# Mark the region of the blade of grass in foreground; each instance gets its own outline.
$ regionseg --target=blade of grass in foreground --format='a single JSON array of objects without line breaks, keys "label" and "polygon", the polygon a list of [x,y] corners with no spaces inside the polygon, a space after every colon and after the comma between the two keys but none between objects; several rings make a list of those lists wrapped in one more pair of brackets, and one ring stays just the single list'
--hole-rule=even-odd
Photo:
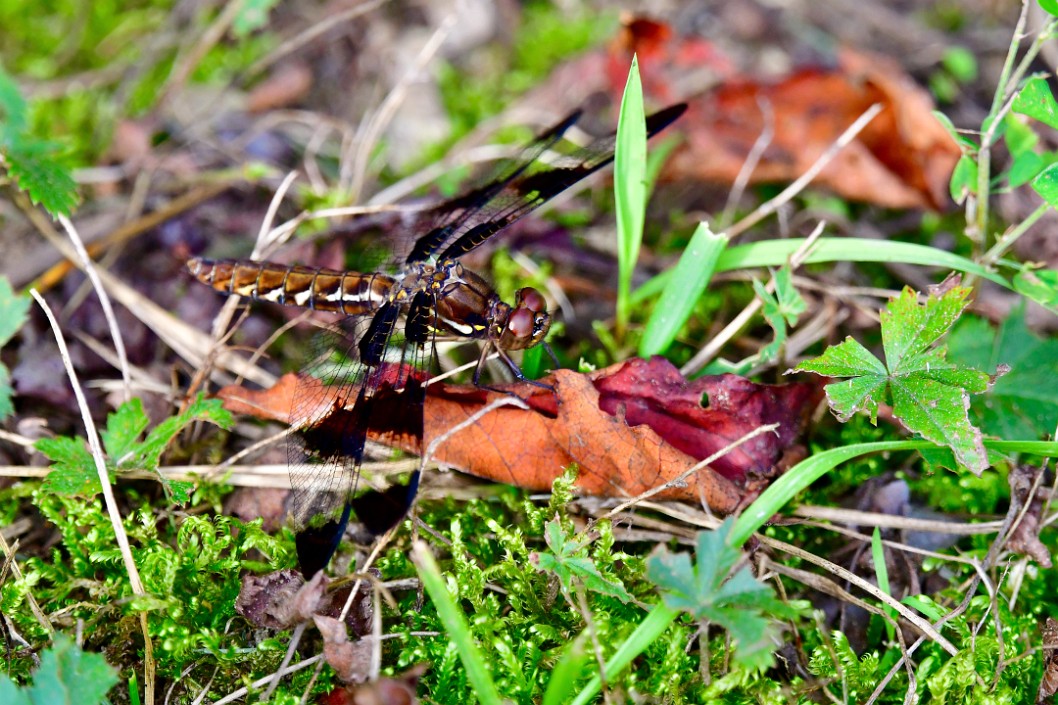
[{"label": "blade of grass in foreground", "polygon": [[[867,262],[897,262],[943,268],[976,275],[1010,289],[1012,285],[1005,278],[966,258],[932,247],[912,243],[858,238],[822,238],[817,241],[804,263],[822,263],[840,261]],[[804,242],[802,238],[750,243],[728,248],[721,253],[716,263],[716,273],[750,268],[782,266]],[[671,269],[652,278],[631,294],[629,303],[633,305],[658,295],[673,275]]]},{"label": "blade of grass in foreground", "polygon": [[503,705],[483,656],[472,636],[464,614],[456,605],[446,586],[437,563],[424,542],[416,540],[412,549],[412,559],[425,589],[433,603],[449,637],[455,645],[470,682],[480,703],[484,705]]},{"label": "blade of grass in foreground", "polygon": [[[670,608],[662,603],[655,605],[640,625],[619,647],[606,663],[604,668],[608,678],[613,678],[622,671],[651,644],[658,639],[678,616],[679,612]],[[572,702],[573,705],[588,705],[601,689],[601,678],[596,674]]]},{"label": "blade of grass in foreground", "polygon": [[640,357],[647,358],[652,355],[664,353],[684,325],[712,277],[716,263],[728,242],[727,235],[713,233],[704,221],[698,227],[674,268],[659,299],[655,305],[645,328],[638,352]]},{"label": "blade of grass in foreground", "polygon": [[[827,472],[842,463],[860,456],[877,452],[934,449],[939,447],[928,441],[884,441],[849,445],[819,452],[800,462],[772,483],[738,518],[730,534],[731,546],[740,546],[798,494]],[[999,441],[985,439],[985,447],[999,452],[1014,453],[1024,453],[1048,457],[1058,457],[1058,442],[1036,441]]]},{"label": "blade of grass in foreground", "polygon": [[615,144],[614,187],[618,244],[618,290],[616,310],[616,329],[619,340],[623,335],[630,317],[630,305],[631,281],[641,244],[645,215],[646,187],[646,145],[647,139],[642,89],[637,60],[633,57],[622,101]]}]

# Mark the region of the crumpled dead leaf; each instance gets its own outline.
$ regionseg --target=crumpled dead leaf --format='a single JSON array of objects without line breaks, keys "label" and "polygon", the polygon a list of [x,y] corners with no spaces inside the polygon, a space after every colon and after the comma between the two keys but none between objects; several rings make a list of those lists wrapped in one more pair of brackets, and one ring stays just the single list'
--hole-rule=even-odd
[{"label": "crumpled dead leaf", "polygon": [[[633,52],[651,62],[645,89],[650,97],[660,103],[686,99],[691,106],[678,127],[687,142],[673,153],[663,173],[669,177],[733,183],[768,123],[775,131],[751,175],[750,182],[790,182],[801,176],[870,105],[880,103],[884,110],[825,167],[815,182],[846,198],[894,208],[946,208],[950,203],[948,183],[961,150],[931,112],[934,106],[928,93],[914,82],[898,63],[886,57],[844,49],[838,53],[836,67],[803,67],[782,78],[764,80],[754,76],[735,78],[726,63],[695,37],[679,37],[666,25],[641,18],[630,19],[609,51],[627,66]],[[697,97],[678,91],[679,77],[690,71],[694,62],[714,72],[721,80],[715,88]],[[624,85],[624,76],[613,86],[618,96]]]},{"label": "crumpled dead leaf", "polygon": [[[780,423],[778,431],[757,436],[683,482],[667,488],[656,497],[706,503],[714,512],[729,513],[760,491],[769,479],[798,458],[797,441],[822,393],[815,381],[763,386],[730,374],[687,381],[664,358],[628,361],[587,375],[559,369],[542,381],[555,391],[524,383],[505,385],[497,390],[461,385],[435,384],[428,386],[425,431],[429,439],[438,438],[491,403],[513,394],[527,402],[529,410],[506,405],[492,410],[472,424],[443,440],[434,459],[470,474],[535,490],[546,490],[571,463],[580,467],[577,485],[587,495],[630,498],[674,480],[690,467],[764,424]],[[230,411],[289,422],[290,401],[302,378],[286,374],[272,389],[256,391],[232,385],[217,392]],[[393,435],[381,440],[413,452],[421,452],[414,438]],[[315,382],[304,380],[310,386],[297,392],[302,400]],[[320,405],[331,404],[320,385]],[[698,404],[704,395],[708,401],[706,408]]]},{"label": "crumpled dead leaf", "polygon": [[345,626],[337,619],[316,614],[314,621],[324,641],[324,658],[333,669],[340,680],[345,683],[361,683],[367,680],[370,673],[372,644],[362,639],[352,642],[348,638]]},{"label": "crumpled dead leaf", "polygon": [[[321,616],[335,618],[340,615],[352,589],[351,583],[335,590],[328,590],[330,582],[321,570],[307,584],[300,571],[286,569],[262,575],[247,574],[242,577],[242,587],[235,606],[236,612],[256,626],[269,629],[285,629]],[[361,588],[345,620],[345,624],[358,636],[369,633],[373,612],[373,607],[369,592]]]}]

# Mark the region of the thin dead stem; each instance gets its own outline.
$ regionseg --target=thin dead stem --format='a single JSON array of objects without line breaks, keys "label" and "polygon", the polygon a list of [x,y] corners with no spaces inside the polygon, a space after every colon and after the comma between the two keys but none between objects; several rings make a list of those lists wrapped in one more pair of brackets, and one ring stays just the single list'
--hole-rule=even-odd
[{"label": "thin dead stem", "polygon": [[[49,321],[80,410],[86,433],[101,485],[105,503],[128,576],[131,588],[136,596],[145,596],[146,592],[136,566],[109,478],[103,451],[84,393],[72,364],[62,331],[53,313],[45,300],[34,288],[30,293],[42,309]],[[139,611],[145,650],[144,659],[145,702],[149,705],[154,704],[155,668],[152,642],[148,628],[146,611]]]},{"label": "thin dead stem", "polygon": [[123,400],[128,401],[131,397],[131,379],[128,360],[124,343],[110,300],[79,234],[71,221],[65,215],[59,215],[59,221],[67,233],[80,260],[81,266],[97,295],[106,321],[109,327],[122,377],[124,389]]}]

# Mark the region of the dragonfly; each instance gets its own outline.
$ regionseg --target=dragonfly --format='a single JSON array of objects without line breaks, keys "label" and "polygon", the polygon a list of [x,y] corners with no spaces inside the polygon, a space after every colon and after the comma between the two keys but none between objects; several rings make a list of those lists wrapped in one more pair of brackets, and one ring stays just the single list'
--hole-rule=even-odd
[{"label": "dragonfly", "polygon": [[[510,354],[543,343],[552,323],[544,296],[529,286],[517,292],[512,305],[503,301],[487,281],[458,260],[561,192],[610,163],[614,157],[615,136],[605,137],[541,165],[538,159],[557,144],[582,115],[579,109],[539,134],[486,183],[422,211],[415,221],[424,225],[410,233],[408,252],[391,266],[374,272],[349,271],[239,259],[190,258],[186,265],[194,277],[221,293],[251,300],[338,314],[333,338],[293,394],[288,452],[297,555],[305,579],[325,568],[336,551],[352,514],[373,534],[380,535],[399,524],[410,508],[419,487],[419,470],[405,483],[358,494],[359,474],[368,438],[411,439],[414,447],[422,448],[423,416],[434,343],[440,340],[477,340],[483,343],[472,381],[478,386],[484,361],[494,351],[518,379],[526,380]],[[686,112],[686,104],[677,104],[646,117],[647,136],[656,135]]]}]

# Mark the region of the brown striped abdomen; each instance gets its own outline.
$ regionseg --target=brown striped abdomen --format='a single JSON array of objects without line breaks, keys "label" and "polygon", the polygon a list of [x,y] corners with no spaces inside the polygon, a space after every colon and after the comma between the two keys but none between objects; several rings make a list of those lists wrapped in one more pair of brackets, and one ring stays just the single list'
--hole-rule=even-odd
[{"label": "brown striped abdomen", "polygon": [[384,274],[368,274],[311,267],[282,265],[251,260],[212,260],[195,257],[187,261],[188,269],[196,278],[220,292],[256,300],[323,311],[339,312],[348,315],[363,315],[375,311],[381,303],[387,300],[395,281]]}]

